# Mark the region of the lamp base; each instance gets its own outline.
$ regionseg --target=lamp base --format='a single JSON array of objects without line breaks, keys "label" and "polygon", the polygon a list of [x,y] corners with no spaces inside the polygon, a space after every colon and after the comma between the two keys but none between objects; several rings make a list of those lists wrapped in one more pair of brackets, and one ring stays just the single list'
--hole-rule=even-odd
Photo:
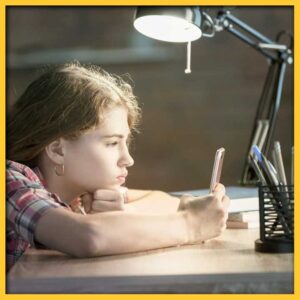
[{"label": "lamp base", "polygon": [[294,251],[294,244],[293,242],[273,241],[262,241],[259,239],[258,238],[255,242],[255,251],[259,252],[270,253],[293,253]]}]

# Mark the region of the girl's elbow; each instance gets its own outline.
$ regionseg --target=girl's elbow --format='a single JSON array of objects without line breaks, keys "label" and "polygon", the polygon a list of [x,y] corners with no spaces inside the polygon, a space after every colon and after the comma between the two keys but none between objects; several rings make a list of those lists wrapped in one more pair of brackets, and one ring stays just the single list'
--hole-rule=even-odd
[{"label": "girl's elbow", "polygon": [[92,223],[88,223],[85,227],[81,238],[80,245],[76,250],[74,254],[74,256],[81,258],[87,257],[91,257],[100,256],[104,254],[105,237],[101,234],[101,228]]}]

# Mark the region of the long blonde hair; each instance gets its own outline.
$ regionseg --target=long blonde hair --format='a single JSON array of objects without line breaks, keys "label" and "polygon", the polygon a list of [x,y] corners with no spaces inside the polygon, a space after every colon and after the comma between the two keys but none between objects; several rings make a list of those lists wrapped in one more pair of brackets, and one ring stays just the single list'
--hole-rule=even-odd
[{"label": "long blonde hair", "polygon": [[71,63],[55,67],[48,70],[29,85],[25,91],[16,102],[9,113],[7,120],[7,158],[27,165],[33,167],[37,163],[37,159],[44,148],[48,144],[59,137],[63,137],[69,139],[76,139],[85,131],[101,124],[105,112],[109,109],[118,106],[122,106],[126,108],[128,113],[128,124],[131,130],[136,131],[140,120],[141,112],[136,99],[132,91],[132,87],[119,76],[109,74],[100,68],[92,65],[87,66],[83,66],[78,63]]}]

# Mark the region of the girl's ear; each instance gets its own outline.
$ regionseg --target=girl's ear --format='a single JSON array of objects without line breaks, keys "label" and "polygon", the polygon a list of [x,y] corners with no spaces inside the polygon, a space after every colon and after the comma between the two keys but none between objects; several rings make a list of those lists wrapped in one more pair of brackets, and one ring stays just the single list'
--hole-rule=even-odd
[{"label": "girl's ear", "polygon": [[55,140],[46,146],[45,149],[46,154],[51,161],[56,164],[60,164],[59,165],[64,163],[64,140],[61,138]]}]

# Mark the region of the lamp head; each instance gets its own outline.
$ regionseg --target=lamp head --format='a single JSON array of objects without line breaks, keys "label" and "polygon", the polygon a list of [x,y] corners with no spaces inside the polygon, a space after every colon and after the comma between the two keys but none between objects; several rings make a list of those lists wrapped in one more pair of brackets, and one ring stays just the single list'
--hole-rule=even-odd
[{"label": "lamp head", "polygon": [[141,33],[151,38],[167,42],[184,43],[190,42],[198,39],[202,36],[201,23],[202,18],[199,7],[138,7],[135,14],[134,25],[135,29]]}]

